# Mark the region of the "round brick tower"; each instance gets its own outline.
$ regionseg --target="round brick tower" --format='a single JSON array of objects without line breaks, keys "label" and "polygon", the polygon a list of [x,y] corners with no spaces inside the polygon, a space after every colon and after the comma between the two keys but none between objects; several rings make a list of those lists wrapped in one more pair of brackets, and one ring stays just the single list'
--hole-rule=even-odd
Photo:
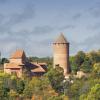
[{"label": "round brick tower", "polygon": [[53,53],[54,51],[53,56],[53,60],[54,68],[57,67],[62,67],[64,71],[64,76],[68,75],[70,72],[69,58],[69,43],[66,39],[62,33],[61,33],[59,37],[57,39],[53,44]]}]

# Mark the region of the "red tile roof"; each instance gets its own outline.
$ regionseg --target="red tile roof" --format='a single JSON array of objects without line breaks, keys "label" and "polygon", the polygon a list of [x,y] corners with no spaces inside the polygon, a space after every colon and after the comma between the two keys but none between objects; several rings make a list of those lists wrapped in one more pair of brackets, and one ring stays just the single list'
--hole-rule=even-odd
[{"label": "red tile roof", "polygon": [[31,72],[46,72],[46,71],[40,64],[36,63],[31,63],[35,66],[37,66],[35,68],[31,69]]},{"label": "red tile roof", "polygon": [[21,57],[25,56],[25,52],[22,50],[16,50],[16,52],[12,54],[10,58],[12,59],[23,58]]}]

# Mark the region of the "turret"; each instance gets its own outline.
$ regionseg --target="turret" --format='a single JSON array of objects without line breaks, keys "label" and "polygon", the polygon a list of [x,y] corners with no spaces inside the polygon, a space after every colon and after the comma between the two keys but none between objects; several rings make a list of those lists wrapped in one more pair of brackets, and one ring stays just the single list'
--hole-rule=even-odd
[{"label": "turret", "polygon": [[62,67],[64,71],[64,74],[65,76],[69,74],[70,73],[70,69],[69,58],[69,43],[62,33],[61,33],[59,37],[57,39],[53,44],[53,64],[54,68],[57,67]]}]

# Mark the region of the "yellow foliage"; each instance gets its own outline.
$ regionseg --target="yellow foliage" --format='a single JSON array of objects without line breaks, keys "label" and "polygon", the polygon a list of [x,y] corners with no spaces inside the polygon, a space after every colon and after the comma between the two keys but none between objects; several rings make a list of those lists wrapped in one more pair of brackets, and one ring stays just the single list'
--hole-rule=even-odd
[{"label": "yellow foliage", "polygon": [[17,97],[18,96],[18,92],[17,94],[14,90],[10,90],[9,95],[12,97]]},{"label": "yellow foliage", "polygon": [[63,100],[69,100],[69,97],[68,96],[64,96]]},{"label": "yellow foliage", "polygon": [[100,63],[95,63],[93,67],[95,72],[96,72],[100,73]]}]

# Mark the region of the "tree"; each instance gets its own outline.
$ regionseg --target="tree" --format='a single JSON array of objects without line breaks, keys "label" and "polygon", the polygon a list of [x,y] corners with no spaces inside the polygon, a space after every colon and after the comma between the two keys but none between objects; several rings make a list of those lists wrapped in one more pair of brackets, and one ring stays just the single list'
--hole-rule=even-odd
[{"label": "tree", "polygon": [[54,88],[56,92],[60,93],[64,92],[63,85],[64,77],[63,73],[63,69],[60,67],[58,67],[54,69],[53,68],[49,69],[51,70],[46,74],[50,82],[52,87]]},{"label": "tree", "polygon": [[7,100],[19,100],[16,98],[19,98],[19,96],[17,92],[11,89],[9,93],[9,99]]},{"label": "tree", "polygon": [[73,56],[70,57],[70,62],[72,73],[75,73],[75,75],[78,70],[77,64],[76,66],[75,63],[75,57]]},{"label": "tree", "polygon": [[39,95],[43,92],[40,91],[43,89],[41,85],[41,80],[38,78],[35,77],[33,78],[32,79],[28,84],[26,82],[25,88],[23,92],[25,97],[28,98],[30,98],[31,99],[33,95]]},{"label": "tree", "polygon": [[0,81],[0,98],[1,100],[4,96],[4,86],[2,81]]},{"label": "tree", "polygon": [[92,100],[90,99],[95,100],[100,100],[100,84],[95,84],[95,86],[93,86],[88,94],[87,99],[85,100]]},{"label": "tree", "polygon": [[7,99],[9,90],[9,88],[6,88],[4,84],[4,81],[0,81],[0,100],[4,100],[4,98]]},{"label": "tree", "polygon": [[100,77],[100,63],[95,63],[93,67],[93,72],[96,76]]},{"label": "tree", "polygon": [[3,100],[5,97],[5,100],[8,96],[8,92],[10,91],[9,85],[8,84],[10,80],[10,76],[7,74],[3,73],[3,71],[0,71],[0,100]]},{"label": "tree", "polygon": [[10,61],[6,58],[2,58],[1,63],[1,64],[8,63]]},{"label": "tree", "polygon": [[24,81],[20,79],[20,80],[17,81],[17,92],[20,94],[22,94],[25,87],[25,85]]},{"label": "tree", "polygon": [[84,52],[83,51],[79,51],[75,57],[74,60],[73,65],[77,67],[79,69],[82,64],[84,61],[86,56]]},{"label": "tree", "polygon": [[48,78],[45,76],[44,76],[40,78],[38,77],[31,78],[33,79],[27,83],[29,84],[26,83],[25,88],[23,93],[26,100],[26,98],[32,99],[30,98],[35,98],[37,100],[39,99],[39,97],[43,99],[43,100],[47,100],[48,99],[49,100],[49,97],[53,97],[58,95],[57,94],[50,84]]},{"label": "tree", "polygon": [[11,90],[12,88],[12,91],[17,91],[17,78],[16,73],[12,73],[14,74],[11,76],[10,87]]},{"label": "tree", "polygon": [[93,51],[89,53],[89,57],[92,63],[93,66],[94,64],[100,62],[100,56],[99,52],[97,52]]},{"label": "tree", "polygon": [[80,70],[81,70],[86,73],[91,72],[92,71],[92,67],[90,61],[86,60],[88,61],[84,61],[82,65],[80,66]]},{"label": "tree", "polygon": [[82,86],[83,85],[81,80],[75,80],[73,84],[72,83],[69,89],[69,90],[68,94],[69,92],[68,96],[74,100],[78,100],[80,93],[80,89]]}]

